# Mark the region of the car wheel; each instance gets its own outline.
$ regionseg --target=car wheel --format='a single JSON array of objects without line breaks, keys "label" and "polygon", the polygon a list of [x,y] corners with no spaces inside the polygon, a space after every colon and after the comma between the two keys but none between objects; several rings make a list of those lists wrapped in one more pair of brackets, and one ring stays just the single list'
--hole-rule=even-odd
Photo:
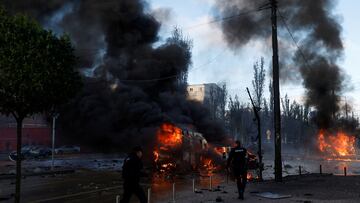
[{"label": "car wheel", "polygon": [[16,161],[17,157],[18,156],[13,155],[9,155],[9,159],[12,161]]}]

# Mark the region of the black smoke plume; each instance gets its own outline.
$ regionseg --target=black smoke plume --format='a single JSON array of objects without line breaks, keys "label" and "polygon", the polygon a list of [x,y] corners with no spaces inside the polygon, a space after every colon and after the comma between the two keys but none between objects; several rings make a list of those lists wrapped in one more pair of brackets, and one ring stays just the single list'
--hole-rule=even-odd
[{"label": "black smoke plume", "polygon": [[34,1],[12,0],[0,0],[11,13],[23,12],[35,18],[47,28],[62,32],[68,33],[73,41],[80,61],[79,68],[83,69],[85,85],[84,89],[76,99],[61,110],[59,119],[62,133],[70,139],[74,139],[105,150],[123,150],[134,145],[145,144],[150,145],[154,140],[155,132],[162,122],[167,122],[189,126],[195,126],[196,130],[204,134],[209,141],[222,140],[224,132],[221,126],[210,119],[208,110],[197,103],[186,100],[187,71],[191,63],[191,41],[185,38],[179,29],[175,29],[174,33],[162,45],[158,41],[158,34],[161,24],[152,15],[147,3],[142,0],[44,0]]},{"label": "black smoke plume", "polygon": [[[344,83],[345,75],[337,64],[343,53],[343,44],[341,38],[341,33],[342,29],[338,21],[338,17],[332,14],[336,1],[330,0],[318,0],[314,1],[298,0],[278,0],[278,14],[279,36],[289,36],[278,43],[293,44],[288,32],[283,21],[285,21],[294,36],[299,42],[300,49],[295,48],[296,50],[292,58],[287,57],[290,50],[280,51],[280,57],[281,65],[280,70],[282,78],[294,78],[294,75],[286,75],[286,73],[295,74],[294,65],[302,77],[303,84],[306,89],[307,104],[316,108],[317,112],[315,121],[319,128],[330,128],[335,126],[334,119],[340,108],[339,105],[340,97],[344,89]],[[227,44],[237,50],[251,41],[259,39],[263,40],[271,38],[271,28],[270,11],[269,9],[229,18],[228,20],[222,21],[221,25]],[[217,9],[222,17],[234,16],[251,10],[255,10],[269,3],[271,1],[257,0],[217,0]],[[291,68],[290,71],[286,68]]]}]

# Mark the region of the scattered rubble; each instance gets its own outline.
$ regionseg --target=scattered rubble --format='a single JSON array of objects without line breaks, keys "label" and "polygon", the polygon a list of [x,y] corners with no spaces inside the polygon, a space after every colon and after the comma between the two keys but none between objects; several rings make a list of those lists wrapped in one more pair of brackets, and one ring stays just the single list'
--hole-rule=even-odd
[{"label": "scattered rubble", "polygon": [[43,171],[43,170],[38,167],[33,170],[34,173],[39,173]]},{"label": "scattered rubble", "polygon": [[291,198],[291,195],[286,195],[277,193],[269,192],[263,192],[255,194],[256,196],[269,199],[280,199]]},{"label": "scattered rubble", "polygon": [[223,202],[225,201],[221,198],[223,197],[218,196],[215,201],[218,202]]},{"label": "scattered rubble", "polygon": [[289,169],[293,168],[291,165],[287,164],[285,164],[284,167],[285,169]]}]

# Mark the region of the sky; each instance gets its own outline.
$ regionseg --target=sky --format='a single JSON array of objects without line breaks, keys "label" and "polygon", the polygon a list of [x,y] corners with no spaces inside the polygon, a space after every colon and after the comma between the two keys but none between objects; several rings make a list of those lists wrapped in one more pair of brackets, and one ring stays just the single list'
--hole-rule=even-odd
[{"label": "sky", "polygon": [[[260,41],[252,42],[240,50],[235,51],[228,48],[222,36],[222,32],[216,23],[208,23],[214,19],[214,0],[150,0],[149,2],[152,9],[163,15],[157,15],[162,24],[160,35],[160,42],[164,40],[171,34],[171,30],[176,26],[182,29],[184,35],[189,37],[193,42],[193,54],[192,59],[193,63],[189,73],[189,84],[210,83],[215,83],[226,82],[231,96],[238,95],[241,101],[247,103],[248,99],[245,88],[247,87],[251,88],[254,62],[265,56],[265,66],[268,71],[271,66],[271,47],[264,42]],[[342,100],[352,103],[354,107],[355,114],[360,116],[360,62],[357,58],[357,54],[360,53],[360,28],[358,20],[360,16],[358,9],[360,6],[360,0],[339,0],[334,12],[343,28],[342,38],[345,46],[345,53],[343,58],[339,64],[347,75],[349,88],[343,95]],[[287,94],[292,101],[294,99],[301,103],[304,102],[304,90],[301,84],[301,80],[297,80],[280,84],[281,98]],[[267,74],[265,93],[266,98],[269,95],[268,90],[269,74]]]}]

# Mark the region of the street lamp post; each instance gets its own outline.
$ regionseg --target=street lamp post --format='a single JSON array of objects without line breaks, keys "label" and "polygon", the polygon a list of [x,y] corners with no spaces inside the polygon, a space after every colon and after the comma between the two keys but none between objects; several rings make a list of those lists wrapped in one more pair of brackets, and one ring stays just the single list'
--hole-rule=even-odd
[{"label": "street lamp post", "polygon": [[58,116],[58,114],[54,114],[52,118],[52,155],[51,170],[54,170],[54,162],[55,146],[55,138],[56,120]]}]

